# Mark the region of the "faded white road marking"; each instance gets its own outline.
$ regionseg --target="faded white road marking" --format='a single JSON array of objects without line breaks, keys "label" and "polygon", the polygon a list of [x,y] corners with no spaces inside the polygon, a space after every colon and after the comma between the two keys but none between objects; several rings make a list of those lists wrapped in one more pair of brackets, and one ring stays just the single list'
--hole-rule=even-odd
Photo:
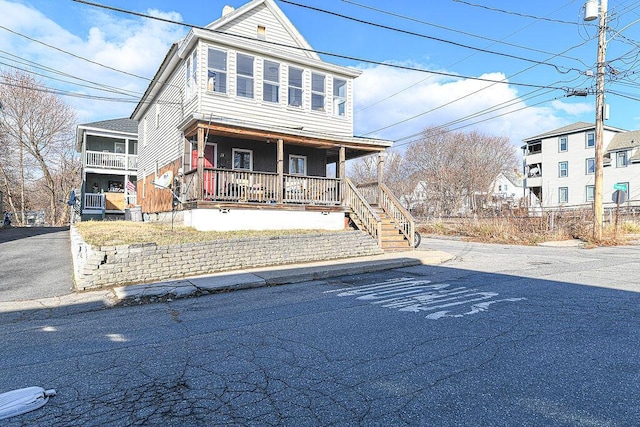
[{"label": "faded white road marking", "polygon": [[[327,293],[336,293],[340,297],[351,297],[387,308],[416,313],[427,311],[436,311],[427,315],[426,318],[436,320],[447,317],[461,317],[487,311],[489,306],[498,302],[514,302],[523,300],[527,298],[517,298],[495,299],[499,294],[495,292],[482,292],[477,289],[462,287],[453,287],[447,283],[440,283],[434,284],[428,280],[417,280],[413,278],[398,278],[359,287],[344,288],[337,290],[327,291]],[[468,311],[450,315],[451,308],[469,305]]]}]

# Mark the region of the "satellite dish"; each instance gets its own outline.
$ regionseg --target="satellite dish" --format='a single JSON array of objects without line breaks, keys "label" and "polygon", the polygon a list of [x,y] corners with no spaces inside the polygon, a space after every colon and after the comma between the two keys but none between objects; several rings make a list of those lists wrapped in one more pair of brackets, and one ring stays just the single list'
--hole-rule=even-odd
[{"label": "satellite dish", "polygon": [[158,177],[153,183],[155,186],[163,188],[169,188],[170,184],[172,184],[173,176],[173,172],[171,171],[167,171]]}]

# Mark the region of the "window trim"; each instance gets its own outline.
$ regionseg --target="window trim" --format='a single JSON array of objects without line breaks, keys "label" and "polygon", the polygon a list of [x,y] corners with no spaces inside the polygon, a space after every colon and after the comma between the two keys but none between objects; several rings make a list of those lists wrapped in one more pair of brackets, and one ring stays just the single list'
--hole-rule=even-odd
[{"label": "window trim", "polygon": [[[347,116],[347,100],[348,80],[334,77],[333,80],[333,90],[332,88],[333,95],[332,99],[333,101],[333,112],[334,116],[345,117]],[[337,81],[344,82],[344,96],[342,96],[338,93],[336,93]],[[344,104],[343,112],[344,113],[340,114],[339,106]]]},{"label": "window trim", "polygon": [[[250,55],[238,52],[236,54],[236,96],[240,98],[251,99],[255,99],[255,56]],[[248,58],[251,60],[251,74],[245,74],[240,72],[239,67],[241,57]],[[239,84],[241,80],[251,81],[250,88],[250,96],[246,94],[245,90],[242,94],[240,91],[240,84]]]},{"label": "window trim", "polygon": [[[280,82],[281,78],[280,67],[281,64],[279,62],[267,60],[263,60],[263,101],[268,102],[274,104],[280,104],[280,88],[281,84]],[[277,81],[267,79],[266,72],[268,64],[274,64],[277,68]],[[264,98],[266,93],[265,88],[267,86],[273,87],[276,95],[276,99],[275,101]]]},{"label": "window trim", "polygon": [[[206,88],[208,92],[224,94],[228,94],[228,51],[209,46],[207,52],[207,86]],[[223,69],[210,66],[210,57],[211,51],[219,52],[224,54],[225,58],[225,68]],[[217,76],[218,75],[224,75],[224,90],[215,90],[216,83],[216,79],[211,81],[212,77],[211,76],[212,73]]]},{"label": "window trim", "polygon": [[[303,176],[307,176],[307,172],[308,164],[307,156],[294,154],[290,154],[289,157],[289,174],[292,175]],[[295,160],[293,159],[298,159],[303,160],[303,169],[304,169],[302,173],[298,172],[292,172],[291,170],[292,160]]]},{"label": "window trim", "polygon": [[[563,162],[558,162],[558,176],[559,178],[563,178],[568,177],[568,161],[561,161]],[[564,175],[562,174],[563,170],[562,164],[563,165],[565,165],[564,170],[565,174]]]},{"label": "window trim", "polygon": [[[591,175],[595,174],[595,158],[589,158],[585,159],[585,175]],[[590,161],[593,162],[593,168],[591,172],[589,170],[589,165]]]},{"label": "window trim", "polygon": [[[628,167],[628,154],[626,150],[621,150],[623,151],[617,151],[616,154],[616,168]],[[624,163],[622,164],[621,165],[620,158],[621,155],[624,155]]]},{"label": "window trim", "polygon": [[[304,69],[296,67],[289,66],[287,76],[287,105],[291,107],[300,108],[304,108],[304,93],[303,89],[304,85]],[[300,71],[300,86],[298,87],[292,85],[291,76],[292,78],[292,70]],[[292,90],[300,93],[300,105],[296,105],[292,103],[292,99],[291,94]]]},{"label": "window trim", "polygon": [[[585,188],[585,201],[587,202],[591,202],[595,200],[595,186],[593,185],[586,185]],[[591,192],[591,196],[590,198],[590,194]]]},{"label": "window trim", "polygon": [[[585,136],[585,146],[587,149],[596,147],[595,146],[595,132],[587,132]],[[590,142],[589,135],[593,135],[593,140],[592,138],[593,144],[591,145],[589,145],[589,140]]]},{"label": "window trim", "polygon": [[[311,110],[318,112],[326,112],[326,84],[327,78],[326,74],[311,72]],[[322,91],[319,91],[314,88],[314,77],[322,77]],[[320,96],[322,99],[322,106],[318,108],[314,108],[314,96],[316,97]]]},{"label": "window trim", "polygon": [[[236,148],[232,148],[232,165],[231,163],[232,170],[247,171],[253,171],[253,150],[248,149]],[[244,168],[236,168],[235,163],[235,157],[236,153],[248,153],[249,155],[249,167],[248,169]]]},{"label": "window trim", "polygon": [[[558,152],[564,152],[568,151],[568,137],[566,136],[560,136],[558,139]],[[564,144],[564,150],[562,147]]]},{"label": "window trim", "polygon": [[[564,203],[568,203],[568,187],[559,187],[558,190],[558,203],[560,204]],[[562,195],[564,193],[564,199],[563,201]]]}]

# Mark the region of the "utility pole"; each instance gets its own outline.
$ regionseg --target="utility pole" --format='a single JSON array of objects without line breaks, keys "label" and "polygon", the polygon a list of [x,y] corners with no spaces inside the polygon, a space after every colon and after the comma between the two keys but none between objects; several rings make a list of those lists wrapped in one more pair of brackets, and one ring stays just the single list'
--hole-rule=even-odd
[{"label": "utility pole", "polygon": [[594,237],[597,241],[602,239],[603,223],[603,160],[604,130],[605,68],[606,46],[606,34],[607,4],[608,0],[600,0],[600,7],[598,31],[597,67],[596,80],[596,111],[595,134],[595,169],[594,192]]}]

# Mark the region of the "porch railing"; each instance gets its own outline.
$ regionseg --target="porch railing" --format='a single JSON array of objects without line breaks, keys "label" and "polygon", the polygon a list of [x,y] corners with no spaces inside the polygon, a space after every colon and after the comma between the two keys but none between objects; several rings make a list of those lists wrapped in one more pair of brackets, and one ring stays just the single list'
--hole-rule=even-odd
[{"label": "porch railing", "polygon": [[200,187],[196,170],[185,173],[185,195],[187,201],[202,200],[242,202],[283,203],[296,203],[339,206],[341,202],[340,180],[335,178],[313,177],[294,175],[285,175],[281,184],[276,173],[225,170],[221,169],[206,169],[203,174],[202,194],[199,194]]},{"label": "porch railing", "polygon": [[359,190],[348,178],[346,178],[345,193],[345,203],[353,212],[365,231],[373,237],[377,241],[379,246],[381,246],[382,228],[382,222],[379,216],[375,213],[363,194]]},{"label": "porch railing", "polygon": [[84,209],[89,210],[105,210],[105,195],[103,194],[86,193],[84,196]]},{"label": "porch railing", "polygon": [[86,159],[85,166],[90,167],[95,167],[108,169],[137,170],[137,155],[130,155],[118,153],[93,151],[86,151]]},{"label": "porch railing", "polygon": [[412,216],[401,204],[388,188],[387,186],[381,183],[380,185],[379,200],[379,205],[393,220],[400,231],[402,232],[409,242],[410,247],[414,248],[415,228],[415,223]]}]

